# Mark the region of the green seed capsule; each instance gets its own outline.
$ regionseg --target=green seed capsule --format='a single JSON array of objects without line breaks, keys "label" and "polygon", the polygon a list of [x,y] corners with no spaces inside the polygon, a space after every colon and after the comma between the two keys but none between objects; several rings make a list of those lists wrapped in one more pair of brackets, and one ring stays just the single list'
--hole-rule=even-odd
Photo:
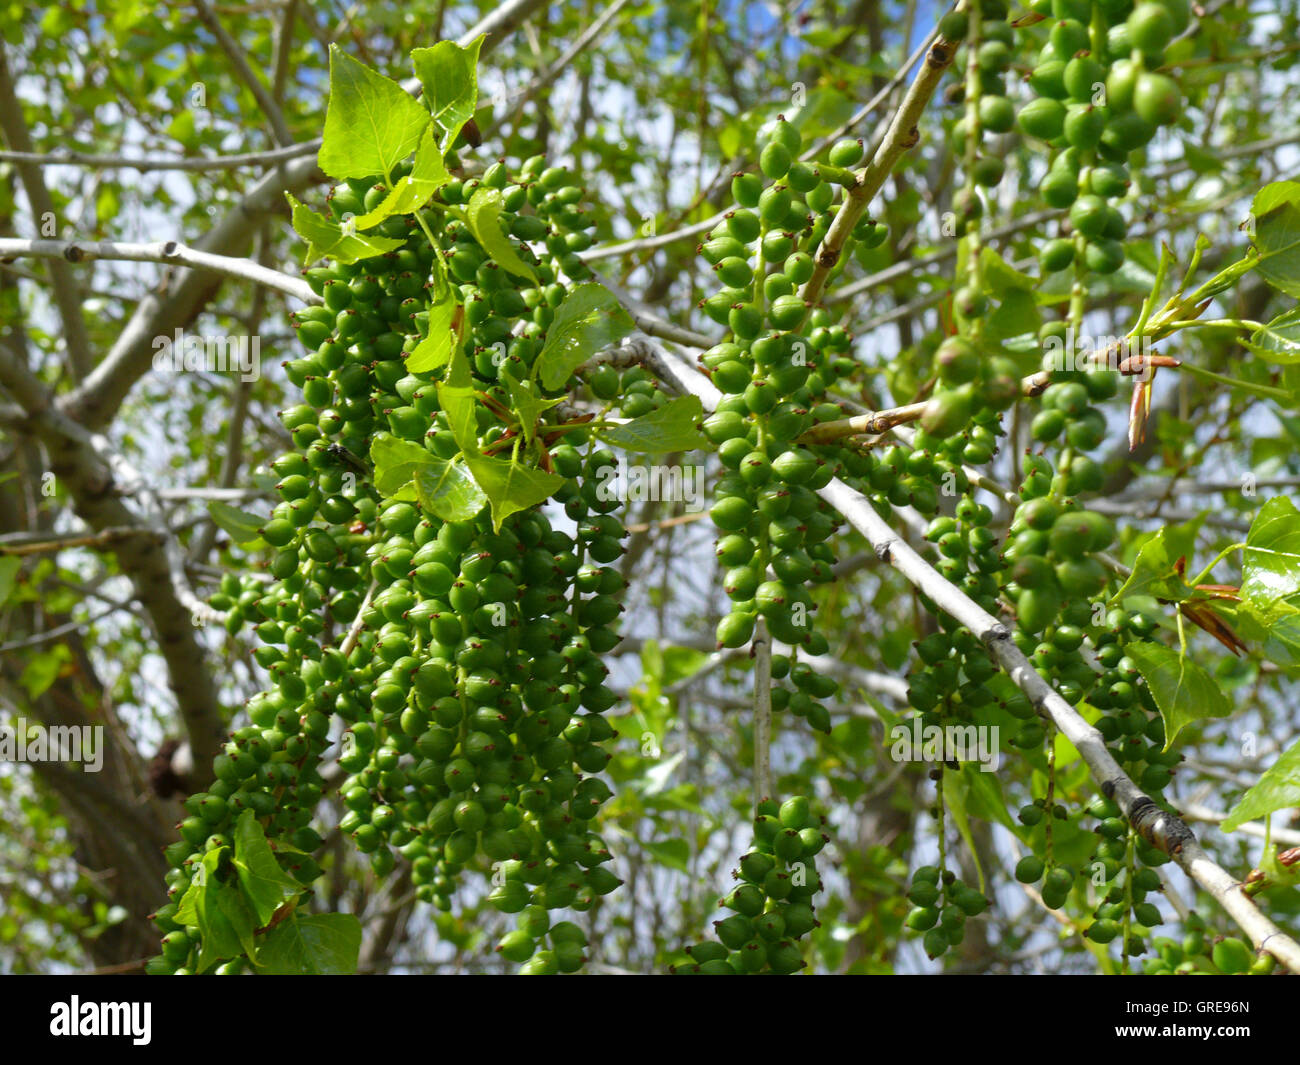
[{"label": "green seed capsule", "polygon": [[1181,94],[1175,81],[1166,75],[1153,72],[1143,72],[1138,77],[1134,88],[1133,105],[1135,113],[1152,126],[1168,125],[1176,121],[1182,110]]},{"label": "green seed capsule", "polygon": [[1062,135],[1066,110],[1064,104],[1057,100],[1048,98],[1037,98],[1026,104],[1019,112],[1017,120],[1021,130],[1028,136],[1047,141],[1053,140]]},{"label": "green seed capsule", "polygon": [[750,173],[742,173],[734,176],[732,182],[732,191],[733,197],[737,204],[746,208],[756,207],[763,187],[763,182],[757,175]]},{"label": "green seed capsule", "polygon": [[764,148],[760,154],[759,166],[764,175],[773,180],[784,178],[789,169],[792,161],[791,153],[785,145],[776,141],[771,141]]},{"label": "green seed capsule", "polygon": [[844,139],[835,143],[831,148],[828,154],[828,161],[834,166],[844,168],[852,168],[861,162],[864,151],[863,142],[859,139]]}]

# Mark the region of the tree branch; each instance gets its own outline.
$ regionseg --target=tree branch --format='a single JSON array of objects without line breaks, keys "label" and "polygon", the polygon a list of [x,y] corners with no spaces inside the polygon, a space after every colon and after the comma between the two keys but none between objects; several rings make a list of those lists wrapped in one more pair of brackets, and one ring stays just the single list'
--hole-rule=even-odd
[{"label": "tree branch", "polygon": [[630,0],[614,0],[562,53],[549,67],[531,80],[512,102],[511,110],[506,120],[513,130],[521,112],[531,98],[539,91],[554,82],[579,54],[598,40],[611,28],[613,20],[628,4]]},{"label": "tree branch", "polygon": [[818,303],[831,269],[838,261],[852,230],[884,183],[902,155],[919,141],[917,123],[955,54],[957,45],[939,38],[929,47],[924,63],[895,114],[878,148],[857,178],[840,207],[815,257],[815,269],[799,294],[808,304]]},{"label": "tree branch", "polygon": [[[101,428],[109,423],[135,383],[152,368],[154,337],[171,335],[193,321],[220,286],[220,275],[181,268],[165,277],[158,290],[141,301],[110,351],[97,368],[78,388],[61,399],[62,411],[91,428]],[[247,195],[198,241],[194,250],[220,256],[233,256],[247,249],[257,229],[268,216],[285,212],[284,192],[298,193],[313,183],[326,180],[313,159],[298,159],[265,174]],[[466,46],[481,33],[489,34],[482,51],[485,55],[511,29],[541,4],[542,0],[507,0],[459,38],[459,43]],[[411,92],[420,87],[414,79],[403,84]]]},{"label": "tree branch", "polygon": [[[1010,630],[943,577],[886,524],[865,497],[836,478],[816,493],[851,523],[871,544],[878,557],[896,568],[915,588],[972,632],[1040,714],[1045,714],[1077,749],[1104,795],[1118,803],[1126,819],[1145,841],[1169,855],[1198,884],[1216,900],[1261,950],[1266,950],[1295,973],[1300,973],[1300,945],[1278,928],[1242,890],[1243,886],[1211,859],[1182,820],[1163,810],[1137,787],[1110,754],[1100,733],[1039,675],[1013,641]],[[698,395],[707,411],[715,407],[720,393],[677,354],[660,349],[646,365],[679,390]],[[638,346],[656,348],[649,340],[640,340]]]},{"label": "tree branch", "polygon": [[[120,539],[114,550],[123,572],[132,580],[136,597],[147,610],[196,759],[200,787],[205,784],[225,733],[225,725],[204,648],[196,636],[196,623],[212,613],[187,587],[179,544],[162,521],[161,508],[156,501],[149,501],[142,477],[100,436],[94,435],[55,408],[51,394],[8,347],[0,344],[0,384],[26,408],[27,417],[21,426],[45,443],[50,471],[66,486],[81,519],[94,531],[135,527],[153,535]],[[132,491],[145,493],[146,511],[142,516],[129,509],[121,496]],[[161,538],[165,550],[158,551],[157,537]]]},{"label": "tree branch", "polygon": [[755,661],[754,678],[754,736],[755,758],[754,774],[755,808],[765,799],[772,797],[772,787],[770,757],[771,729],[771,667],[772,651],[771,640],[765,623],[759,618],[752,643],[752,653]]},{"label": "tree branch", "polygon": [[263,266],[249,259],[217,255],[193,249],[174,241],[140,243],[5,239],[0,237],[0,261],[10,261],[21,256],[78,264],[104,260],[180,264],[247,281],[279,291],[308,304],[318,304],[322,302],[305,281]]},{"label": "tree branch", "polygon": [[274,165],[313,154],[320,149],[320,139],[262,152],[234,154],[226,156],[196,157],[132,157],[64,151],[43,154],[34,152],[0,151],[0,161],[39,166],[74,166],[92,169],[128,169],[140,172],[163,171],[182,171],[205,172]]},{"label": "tree branch", "polygon": [[271,128],[274,139],[279,146],[284,147],[293,144],[293,138],[280,108],[264,84],[250,66],[243,49],[224,27],[206,0],[194,0],[194,5],[200,19],[215,37],[218,44],[229,60],[237,75],[250,91]]},{"label": "tree branch", "polygon": [[151,530],[143,530],[134,526],[105,528],[91,533],[77,533],[53,536],[42,530],[0,535],[0,555],[23,556],[63,550],[75,547],[112,548],[124,540],[139,537],[154,538],[157,534]]},{"label": "tree branch", "polygon": [[[69,369],[74,379],[80,381],[91,373],[93,362],[90,344],[82,312],[81,295],[71,271],[63,263],[55,263],[50,266],[51,281],[55,300],[63,323]],[[17,152],[32,153],[33,147],[23,116],[23,108],[10,73],[4,46],[0,43],[0,126],[10,146]],[[15,163],[22,179],[37,232],[41,231],[45,220],[57,220],[58,216],[39,167],[30,163]]]}]

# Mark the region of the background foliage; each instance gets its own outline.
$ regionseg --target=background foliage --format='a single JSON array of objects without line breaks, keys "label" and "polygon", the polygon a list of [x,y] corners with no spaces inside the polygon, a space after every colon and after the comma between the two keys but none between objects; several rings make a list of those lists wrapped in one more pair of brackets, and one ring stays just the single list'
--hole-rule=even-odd
[{"label": "background foliage", "polygon": [[[147,916],[162,902],[163,856],[181,807],[150,786],[151,758],[172,738],[210,752],[266,680],[246,641],[205,623],[172,580],[161,536],[175,540],[187,584],[202,601],[227,571],[266,563],[211,520],[210,499],[263,511],[272,481],[256,471],[287,444],[274,412],[294,400],[279,363],[299,355],[288,315],[297,302],[265,287],[173,266],[100,260],[91,268],[17,257],[0,267],[3,421],[0,432],[0,687],[6,716],[108,727],[108,761],[95,777],[48,765],[2,767],[0,967],[16,972],[139,966],[157,947]],[[296,159],[180,170],[75,161],[38,166],[49,204],[34,203],[18,157],[0,160],[0,237],[182,242],[293,272],[302,258],[282,190],[320,208],[328,183],[313,165],[325,111],[329,45],[401,79],[410,49],[457,37],[497,5],[452,3],[66,4],[45,7],[12,2],[5,13],[0,105],[9,152],[211,159],[307,144]],[[752,166],[761,130],[780,112],[810,140],[832,136],[882,91],[882,103],[849,128],[869,141],[883,128],[903,88],[889,81],[943,12],[917,2],[637,4],[516,4],[523,14],[490,36],[479,74],[483,150],[519,160],[540,152],[583,176],[597,237],[592,267],[659,317],[710,336],[718,329],[696,306],[717,284],[695,246],[729,198],[732,171]],[[748,837],[753,755],[748,658],[714,653],[713,626],[726,609],[709,524],[674,503],[629,504],[625,641],[607,658],[621,701],[608,715],[622,735],[606,773],[616,793],[601,815],[624,887],[589,913],[594,971],[660,971],[682,943],[701,938]],[[817,615],[832,644],[824,663],[845,685],[826,736],[794,720],[778,726],[772,754],[778,793],[814,793],[831,815],[832,854],[811,955],[819,972],[895,972],[935,967],[902,931],[909,870],[937,853],[928,766],[891,760],[886,729],[903,715],[912,643],[936,630],[911,588],[855,534],[838,539],[839,575]],[[1185,267],[1197,236],[1208,238],[1203,278],[1240,256],[1254,193],[1295,170],[1297,9],[1291,4],[1208,3],[1174,62],[1187,100],[1185,116],[1138,154],[1127,264],[1089,297],[1090,329],[1123,336],[1152,286],[1161,241]],[[1155,529],[1168,528],[1195,572],[1244,535],[1266,501],[1300,485],[1300,382],[1290,359],[1249,354],[1230,330],[1180,333],[1177,357],[1246,384],[1162,373],[1144,442],[1130,453],[1123,401],[1109,409],[1104,485],[1092,506],[1119,519],[1129,566]],[[961,104],[942,89],[872,210],[890,229],[883,246],[857,252],[826,297],[854,334],[853,356],[867,369],[850,398],[872,411],[911,401],[949,324],[957,242],[948,222],[961,181],[952,132]],[[1293,658],[1231,653],[1197,632],[1194,656],[1228,696],[1231,717],[1194,722],[1178,739],[1185,758],[1168,793],[1227,869],[1243,880],[1276,845],[1300,842],[1294,810],[1275,816],[1271,842],[1213,827],[1294,740]],[[1095,971],[1115,966],[1008,875],[1020,853],[1015,810],[1037,794],[1031,770],[1010,751],[994,779],[965,772],[951,789],[946,850],[968,884],[984,881],[993,904],[943,964],[964,971]],[[337,832],[327,835],[318,905],[361,917],[363,971],[500,971],[491,947],[509,925],[471,888],[450,914],[417,907],[401,869],[380,880]],[[1043,158],[1014,134],[1006,139],[1006,178],[991,192],[984,230],[1002,258],[1033,273],[1047,223],[1035,196]],[[152,372],[150,341],[180,328],[202,335],[259,335],[263,376]],[[105,437],[126,462],[110,488],[74,442],[56,449],[32,425],[30,378],[60,397],[57,414]],[[1223,316],[1267,321],[1295,302],[1254,274],[1224,296]],[[1032,411],[1024,412],[991,475],[1015,484]],[[1175,872],[1166,893],[1224,933],[1231,927]],[[1294,930],[1299,898],[1285,883],[1265,895],[1269,914]],[[1077,759],[1057,787],[1081,805],[1092,791]],[[260,101],[211,27],[215,22],[256,74]],[[327,794],[320,821],[336,825],[342,807]],[[1232,558],[1214,580],[1239,584]]]}]

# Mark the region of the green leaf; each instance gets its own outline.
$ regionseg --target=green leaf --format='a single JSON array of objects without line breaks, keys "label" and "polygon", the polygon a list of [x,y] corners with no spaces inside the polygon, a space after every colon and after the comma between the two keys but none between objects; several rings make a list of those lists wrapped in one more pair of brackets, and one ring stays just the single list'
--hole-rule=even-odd
[{"label": "green leaf", "polygon": [[261,947],[258,960],[268,975],[344,975],[356,973],[362,930],[357,918],[352,914],[333,913],[307,916],[294,916],[278,925],[268,933]]},{"label": "green leaf", "polygon": [[469,387],[474,385],[475,378],[468,358],[462,346],[457,344],[453,346],[447,372],[445,376],[445,383],[455,387]]},{"label": "green leaf", "polygon": [[1194,172],[1199,174],[1216,173],[1222,170],[1224,165],[1224,161],[1211,151],[1202,150],[1189,141],[1184,144],[1184,156]]},{"label": "green leaf", "polygon": [[414,485],[416,496],[424,510],[430,511],[444,521],[453,522],[468,521],[477,515],[486,501],[486,497],[466,468],[459,463],[430,456],[430,462],[417,468],[414,475]]},{"label": "green leaf", "polygon": [[460,305],[452,288],[447,285],[428,309],[428,333],[407,357],[407,372],[414,374],[431,372],[447,364],[460,340],[457,323],[463,320],[457,314]]},{"label": "green leaf", "polygon": [[[396,498],[406,486],[410,485],[417,470],[435,459],[430,452],[419,444],[401,439],[387,433],[377,434],[371,446],[370,453],[375,470],[374,481],[375,488],[387,498]],[[414,498],[414,488],[405,498]]]},{"label": "green leaf", "polygon": [[314,212],[286,192],[292,211],[292,224],[295,231],[309,243],[303,262],[310,263],[327,256],[343,264],[348,264],[387,253],[401,246],[404,242],[399,239],[376,236],[364,236],[345,231],[342,227]]},{"label": "green leaf", "polygon": [[430,128],[426,132],[417,149],[411,173],[401,178],[374,210],[354,219],[354,225],[359,230],[369,229],[393,215],[411,214],[423,206],[437,190],[451,180]]},{"label": "green leaf", "polygon": [[703,415],[702,405],[697,396],[680,396],[657,409],[602,433],[602,438],[605,442],[633,452],[653,454],[707,448],[709,444],[697,427]]},{"label": "green leaf", "polygon": [[466,453],[465,460],[476,481],[485,493],[492,508],[494,531],[499,532],[503,521],[513,513],[528,509],[546,500],[565,483],[565,479],[558,475],[522,466],[515,462],[488,457],[477,453]]},{"label": "green leaf", "polygon": [[57,643],[52,649],[31,653],[27,659],[19,677],[19,682],[32,699],[37,699],[52,687],[59,675],[65,663],[71,662],[71,652],[68,646]]},{"label": "green leaf", "polygon": [[1187,556],[1192,548],[1194,535],[1176,527],[1166,527],[1161,529],[1141,547],[1131,573],[1127,580],[1111,599],[1111,603],[1118,603],[1127,597],[1150,596],[1175,602],[1185,601],[1196,593],[1176,571],[1174,565],[1178,558]]},{"label": "green leaf", "polygon": [[252,916],[238,889],[217,879],[217,870],[222,853],[228,848],[222,847],[207,851],[203,858],[197,893],[194,898],[193,911],[202,942],[197,970],[201,972],[219,960],[233,958],[244,952],[246,943],[251,946],[254,927]]},{"label": "green leaf", "polygon": [[1292,364],[1300,362],[1300,306],[1277,316],[1254,333],[1251,338],[1250,349],[1268,361],[1277,364]]},{"label": "green leaf", "polygon": [[1033,292],[1038,286],[1039,280],[1009,265],[994,248],[986,245],[980,251],[980,265],[990,292],[998,298],[1005,298],[1010,291],[1015,290]]},{"label": "green leaf", "polygon": [[690,855],[690,849],[686,840],[678,837],[669,839],[645,843],[644,847],[655,859],[661,865],[686,873],[690,873],[688,862]]},{"label": "green leaf", "polygon": [[412,154],[429,124],[429,115],[422,105],[402,89],[398,83],[372,70],[332,45],[330,49],[330,93],[318,163],[322,171],[336,179],[388,176],[395,165]]},{"label": "green leaf", "polygon": [[540,416],[547,410],[563,401],[559,398],[549,398],[538,396],[534,391],[534,384],[531,380],[519,381],[509,376],[505,376],[506,382],[510,395],[513,409],[518,416],[525,444],[531,444]]},{"label": "green leaf", "polygon": [[473,386],[448,384],[444,382],[438,382],[437,389],[439,404],[448,424],[449,428],[462,452],[467,455],[479,453],[477,430],[477,398]]},{"label": "green leaf", "polygon": [[1128,653],[1137,665],[1149,688],[1164,721],[1166,737],[1165,750],[1169,749],[1178,733],[1184,726],[1203,719],[1229,717],[1233,712],[1233,707],[1211,675],[1203,668],[1185,656],[1163,645],[1149,642],[1131,642],[1127,647]]},{"label": "green leaf", "polygon": [[7,602],[15,587],[16,576],[21,566],[22,561],[20,556],[0,556],[0,606]]},{"label": "green leaf", "polygon": [[1300,183],[1293,181],[1280,181],[1270,183],[1259,190],[1253,198],[1251,211],[1257,217],[1281,205],[1288,204],[1300,207]]},{"label": "green leaf", "polygon": [[256,924],[246,896],[229,884],[216,884],[217,890],[210,897],[211,902],[229,927],[234,933],[243,952],[252,960],[256,961],[257,947],[255,936]]},{"label": "green leaf", "polygon": [[1244,639],[1258,644],[1261,652],[1268,660],[1289,668],[1300,664],[1300,514],[1287,497],[1275,497],[1264,504],[1252,523],[1243,553],[1243,575],[1237,612],[1238,632]]},{"label": "green leaf", "polygon": [[1023,839],[1025,834],[1024,826],[1020,825],[1011,815],[1001,789],[996,771],[987,772],[976,762],[964,762],[961,767],[960,778],[966,788],[966,805],[971,814],[983,821],[1000,823],[1014,834]]},{"label": "green leaf", "polygon": [[1264,605],[1244,598],[1237,606],[1232,621],[1239,636],[1247,642],[1256,645],[1260,654],[1270,661],[1287,668],[1300,666],[1300,607],[1287,600],[1278,600]]},{"label": "green leaf", "polygon": [[735,157],[741,150],[743,138],[741,127],[734,123],[730,123],[722,129],[718,136],[717,145],[723,155],[727,157]]},{"label": "green leaf", "polygon": [[210,516],[216,525],[228,534],[234,543],[247,543],[259,538],[259,530],[264,523],[263,518],[217,500],[208,502],[207,508]]},{"label": "green leaf", "polygon": [[652,763],[643,775],[642,794],[646,796],[653,796],[661,793],[666,789],[678,767],[685,759],[686,752],[682,750],[669,757],[657,762]]},{"label": "green leaf", "polygon": [[536,283],[536,275],[532,267],[519,256],[518,252],[501,228],[500,217],[503,210],[503,193],[498,189],[480,186],[472,195],[466,209],[466,221],[475,238],[497,265],[511,273]]},{"label": "green leaf", "polygon": [[1259,607],[1300,594],[1300,513],[1288,498],[1279,496],[1268,500],[1260,510],[1251,525],[1243,555],[1243,576],[1240,593]]},{"label": "green leaf", "polygon": [[1233,831],[1246,822],[1263,818],[1276,811],[1300,805],[1300,740],[1282,754],[1276,763],[1263,773],[1255,785],[1248,790],[1228,814],[1221,826],[1224,831]]},{"label": "green leaf", "polygon": [[572,373],[598,351],[615,343],[635,328],[631,319],[609,291],[596,283],[584,283],[573,288],[562,301],[547,332],[545,343],[534,364],[533,377],[540,375],[542,386],[549,391],[555,391],[563,387]]},{"label": "green leaf", "polygon": [[1111,285],[1126,291],[1148,295],[1156,286],[1156,271],[1154,266],[1149,267],[1134,261],[1127,253],[1125,261],[1111,277]]},{"label": "green leaf", "polygon": [[[790,109],[785,110],[786,119],[800,131],[805,143],[820,139],[833,130],[851,122],[851,117],[856,109],[855,101],[843,92],[825,86],[811,88],[804,97],[803,105],[792,113]],[[769,120],[760,130],[757,139],[751,137],[747,144],[764,143],[771,137],[777,123]],[[868,69],[859,66],[858,70],[865,74],[870,73]],[[876,56],[868,61],[868,67],[876,61]],[[851,82],[842,82],[847,87]],[[742,145],[741,150],[746,150],[746,146]]]},{"label": "green leaf", "polygon": [[[945,812],[949,815],[967,846],[970,857],[975,866],[978,880],[978,890],[985,892],[985,879],[979,855],[979,850],[974,839],[967,810],[967,799],[970,793],[967,789],[958,786],[950,789],[945,788]],[[945,784],[949,781],[960,782],[963,778],[963,773],[945,769],[943,771]]]},{"label": "green leaf", "polygon": [[204,890],[205,885],[200,883],[196,877],[182,896],[174,919],[177,924],[186,927],[192,927],[197,926],[197,902],[199,894]]},{"label": "green leaf", "polygon": [[701,651],[691,648],[673,645],[662,648],[661,682],[665,685],[672,685],[697,672],[708,662],[711,656]]},{"label": "green leaf", "polygon": [[[1277,289],[1294,298],[1300,298],[1300,202],[1294,192],[1281,190],[1270,193],[1276,186],[1269,185],[1257,195],[1254,202],[1255,218],[1255,247],[1258,251],[1257,269],[1267,282]],[[1300,189],[1295,183],[1284,183],[1296,189]]]},{"label": "green leaf", "polygon": [[998,341],[1027,334],[1036,334],[1041,324],[1041,315],[1033,292],[1023,289],[1009,289],[987,321],[983,336],[986,341]]},{"label": "green leaf", "polygon": [[279,866],[254,812],[249,808],[240,815],[234,831],[234,866],[242,888],[256,915],[260,926],[265,926],[281,904],[298,895],[301,889],[297,882]]},{"label": "green leaf", "polygon": [[434,122],[440,132],[439,145],[444,152],[449,148],[464,125],[474,115],[477,105],[477,66],[483,35],[464,48],[451,41],[440,42],[431,47],[414,49],[411,54],[415,72],[423,87],[425,101],[431,110]]}]

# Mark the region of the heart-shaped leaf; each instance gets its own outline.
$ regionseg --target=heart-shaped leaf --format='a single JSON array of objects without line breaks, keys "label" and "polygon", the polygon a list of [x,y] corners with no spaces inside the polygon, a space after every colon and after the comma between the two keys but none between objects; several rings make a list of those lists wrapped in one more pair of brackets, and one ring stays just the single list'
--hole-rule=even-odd
[{"label": "heart-shaped leaf", "polygon": [[330,93],[318,162],[322,171],[335,179],[360,178],[390,174],[393,167],[414,152],[430,122],[428,111],[396,82],[372,70],[333,45],[330,49]]},{"label": "heart-shaped leaf", "polygon": [[1202,719],[1229,717],[1233,712],[1233,706],[1207,671],[1187,657],[1164,645],[1148,642],[1134,642],[1127,646],[1128,653],[1145,679],[1163,719],[1166,737],[1165,750],[1169,749],[1178,733],[1186,726]]}]

